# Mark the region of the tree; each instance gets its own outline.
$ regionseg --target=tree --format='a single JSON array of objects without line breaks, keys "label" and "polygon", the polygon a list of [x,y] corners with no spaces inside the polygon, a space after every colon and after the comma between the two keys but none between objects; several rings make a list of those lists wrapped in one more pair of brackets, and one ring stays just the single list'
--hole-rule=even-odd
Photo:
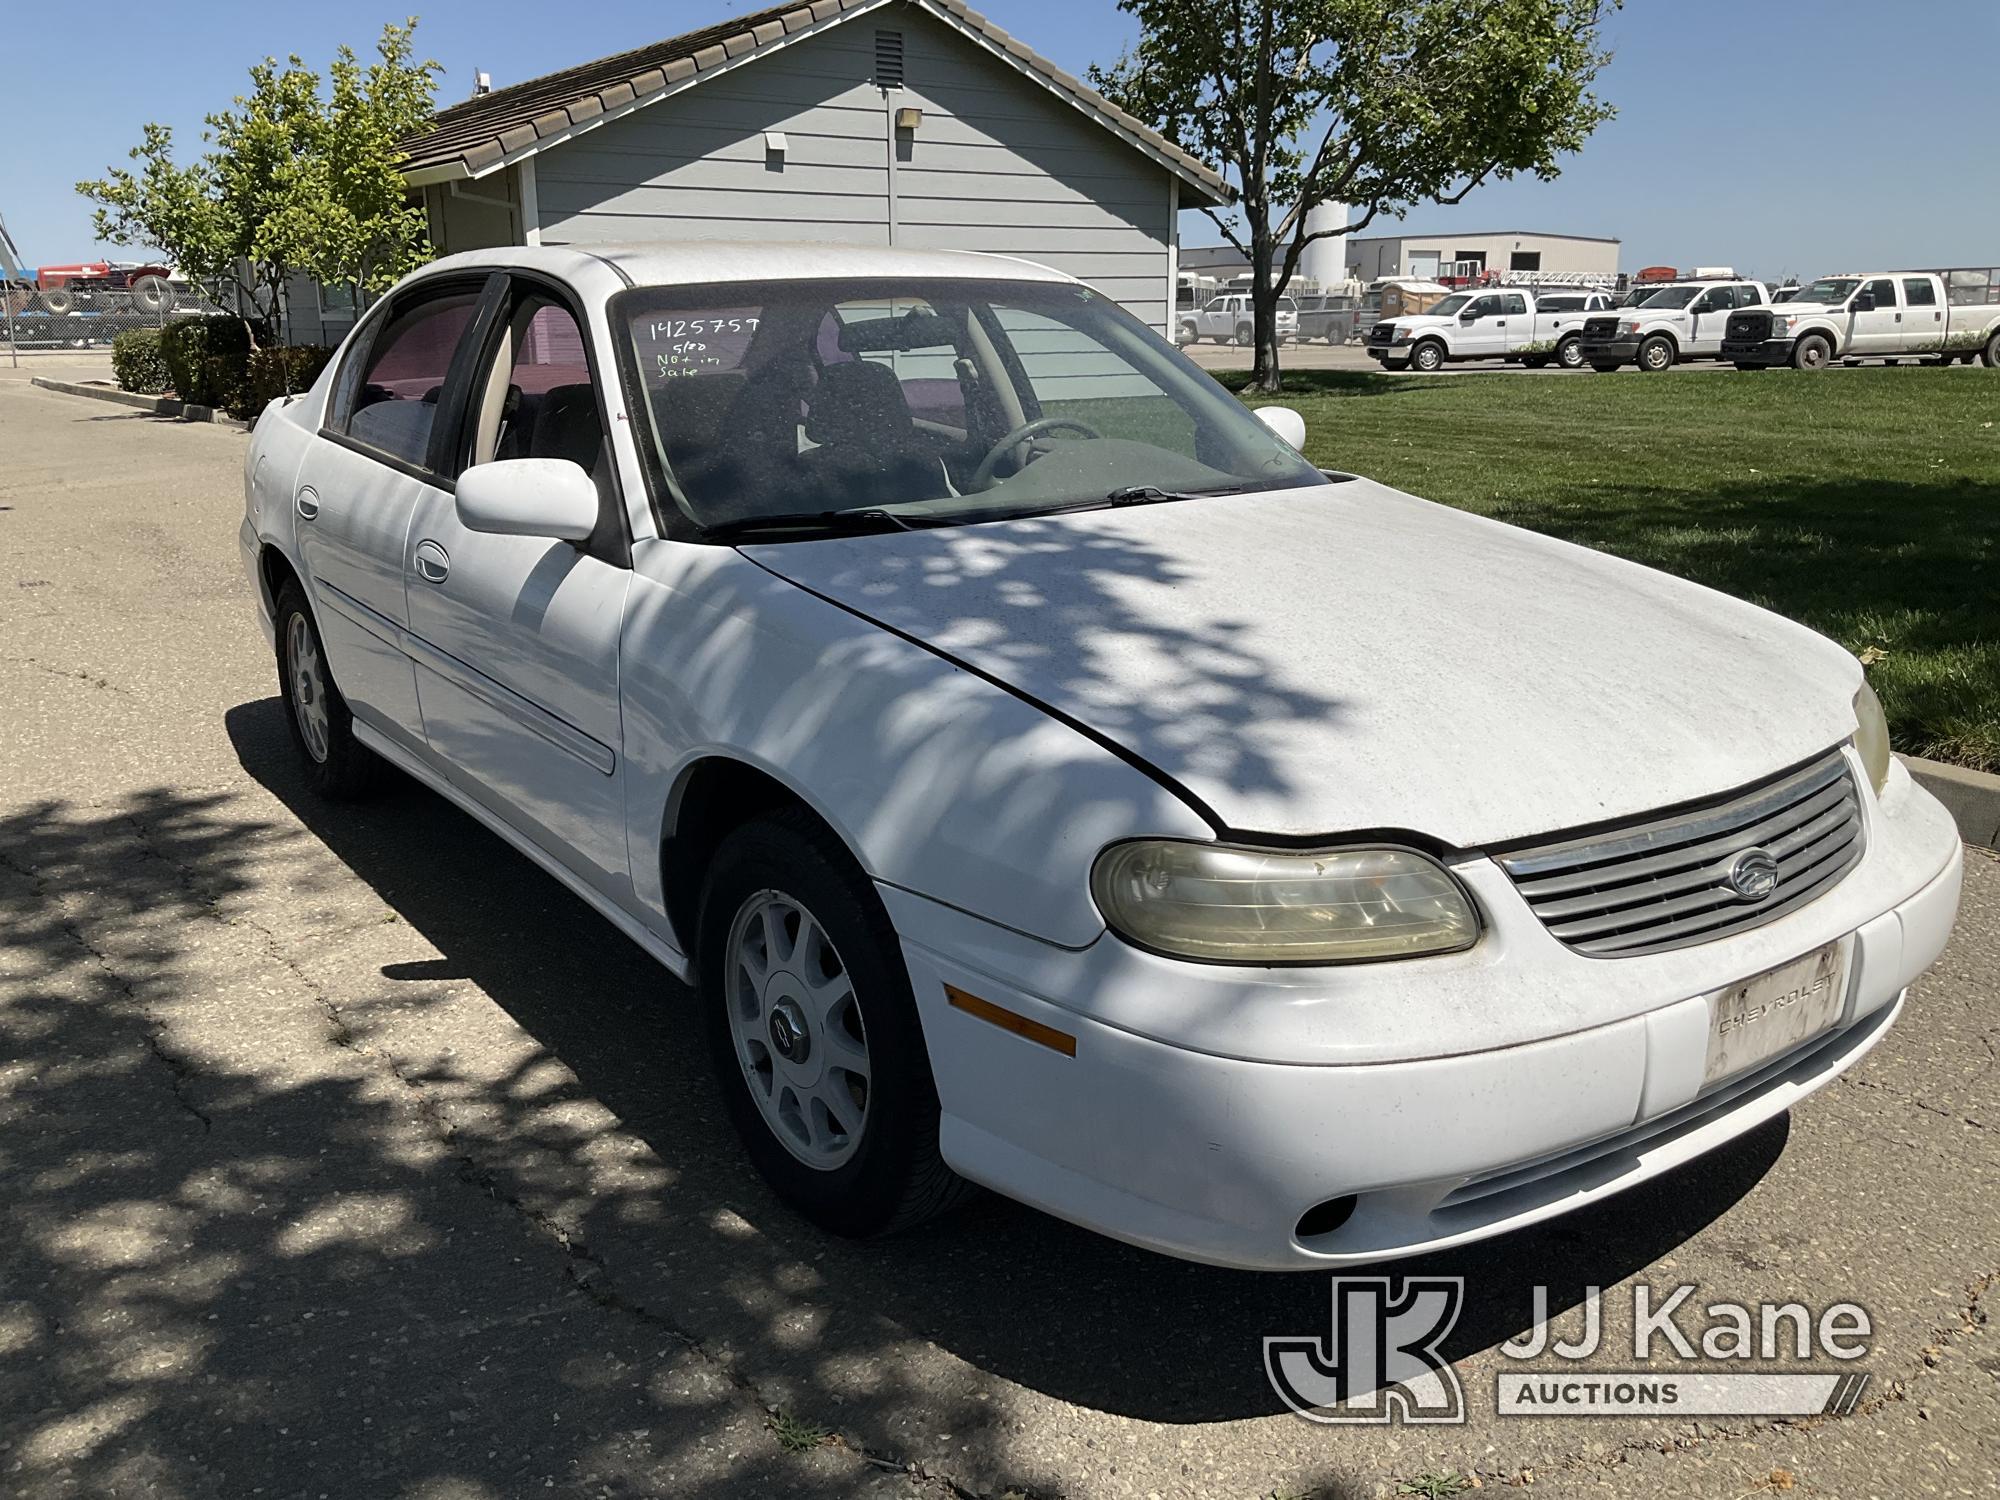
[{"label": "tree", "polygon": [[[1482,183],[1527,172],[1548,180],[1612,110],[1589,90],[1608,55],[1597,46],[1601,12],[1620,0],[1119,0],[1141,25],[1140,41],[1109,68],[1091,67],[1091,82],[1117,104],[1225,173],[1240,189],[1240,223],[1207,209],[1225,236],[1250,261],[1255,339],[1254,390],[1280,389],[1275,310],[1308,242],[1361,229],[1382,214],[1400,218],[1417,202],[1456,204]],[[1352,204],[1360,213],[1351,225],[1309,231],[1308,213],[1328,201]]]},{"label": "tree", "polygon": [[251,89],[230,108],[207,116],[207,153],[186,168],[174,164],[171,130],[153,123],[131,155],[138,169],[113,169],[104,179],[78,183],[78,191],[98,204],[94,219],[100,240],[157,247],[214,296],[233,283],[262,313],[279,314],[286,285],[295,272],[309,273],[324,284],[349,286],[357,296],[380,290],[429,257],[423,209],[407,201],[398,146],[430,116],[437,63],[413,61],[414,19],[383,27],[376,61],[364,69],[350,48],[340,47],[331,67],[331,89],[297,57],[264,60],[250,68]]}]

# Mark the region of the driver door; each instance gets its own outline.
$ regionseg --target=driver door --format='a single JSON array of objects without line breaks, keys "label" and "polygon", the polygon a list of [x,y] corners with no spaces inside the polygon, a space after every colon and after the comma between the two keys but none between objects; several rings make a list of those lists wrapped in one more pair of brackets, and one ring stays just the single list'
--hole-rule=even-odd
[{"label": "driver door", "polygon": [[[1854,299],[1849,346],[1845,352],[1857,354],[1895,352],[1901,348],[1901,308],[1894,279],[1880,278],[1866,282]],[[1862,311],[1862,303],[1872,294],[1873,307]]]},{"label": "driver door", "polygon": [[1690,307],[1690,328],[1684,354],[1718,355],[1727,318],[1735,305],[1735,289],[1727,287],[1711,287],[1699,295]]},{"label": "driver door", "polygon": [[477,532],[462,524],[452,492],[435,490],[419,502],[410,526],[405,565],[418,694],[429,743],[455,784],[602,892],[622,898],[631,873],[625,840],[618,642],[630,580],[629,545],[597,376],[584,326],[560,288],[516,276],[499,291],[481,343],[453,375],[466,394],[455,472],[498,459],[559,459],[576,463],[594,478],[600,497],[599,529],[583,543]]},{"label": "driver door", "polygon": [[1513,321],[1508,315],[1504,297],[1499,294],[1485,294],[1478,297],[1461,312],[1458,330],[1452,342],[1454,356],[1465,358],[1496,358],[1506,353],[1509,324]]}]

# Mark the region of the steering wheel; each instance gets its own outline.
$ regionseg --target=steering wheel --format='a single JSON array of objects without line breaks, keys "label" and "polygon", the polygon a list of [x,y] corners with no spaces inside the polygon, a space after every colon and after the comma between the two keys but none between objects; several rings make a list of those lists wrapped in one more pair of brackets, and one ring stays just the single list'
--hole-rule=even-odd
[{"label": "steering wheel", "polygon": [[986,454],[966,485],[970,491],[984,490],[991,485],[999,462],[1007,453],[1027,440],[1057,429],[1072,429],[1091,439],[1100,439],[1103,435],[1084,421],[1064,416],[1046,416],[1019,425],[999,439]]}]

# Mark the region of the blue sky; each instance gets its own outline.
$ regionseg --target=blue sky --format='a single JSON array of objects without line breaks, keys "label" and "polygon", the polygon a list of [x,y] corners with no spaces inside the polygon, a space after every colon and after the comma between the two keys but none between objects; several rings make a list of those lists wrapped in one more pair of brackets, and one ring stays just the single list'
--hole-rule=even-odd
[{"label": "blue sky", "polygon": [[[1455,209],[1414,208],[1410,230],[1530,229],[1621,237],[1625,270],[1652,264],[1727,264],[1775,278],[1830,269],[2000,262],[2000,97],[1991,80],[2000,49],[2000,0],[1631,0],[1607,27],[1616,56],[1598,87],[1621,111],[1553,181],[1488,185]],[[503,85],[759,7],[759,0],[608,0],[552,5],[545,0],[404,0],[395,9],[222,0],[177,7],[112,0],[81,13],[63,6],[18,6],[9,23],[7,82],[0,89],[0,210],[29,262],[59,262],[101,254],[73,183],[122,160],[149,118],[171,124],[186,147],[197,145],[202,114],[230,100],[255,57],[296,51],[319,67],[343,39],[365,51],[383,20],[419,8],[421,47],[446,65],[441,99],[465,96],[475,67]],[[1071,71],[1114,57],[1132,29],[1110,0],[982,0],[986,14]],[[1182,227],[1186,244],[1217,242],[1213,226],[1191,214]],[[1956,58],[1982,59],[1962,72]]]}]

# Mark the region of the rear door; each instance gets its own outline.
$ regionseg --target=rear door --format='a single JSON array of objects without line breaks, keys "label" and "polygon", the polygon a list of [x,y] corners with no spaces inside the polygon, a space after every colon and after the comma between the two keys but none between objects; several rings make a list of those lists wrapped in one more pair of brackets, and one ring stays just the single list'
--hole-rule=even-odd
[{"label": "rear door", "polygon": [[345,357],[312,458],[301,469],[294,498],[298,545],[333,678],[358,719],[421,758],[426,750],[413,667],[405,649],[408,621],[403,555],[412,516],[424,498],[440,493],[437,417],[448,370],[472,326],[484,275],[420,282],[402,291],[372,322],[372,331]]},{"label": "rear door", "polygon": [[453,475],[480,463],[517,458],[568,459],[592,475],[600,500],[598,531],[584,543],[476,532],[461,524],[451,491],[433,488],[416,505],[404,558],[418,693],[430,746],[454,782],[599,890],[622,899],[629,876],[623,807],[617,647],[631,575],[624,511],[607,437],[603,391],[580,309],[565,288],[517,273],[500,289],[463,369],[453,372],[465,415],[451,436]]},{"label": "rear door", "polygon": [[1902,278],[1903,309],[1901,347],[1907,350],[1925,350],[1942,347],[1946,331],[1946,310],[1942,303],[1936,278],[1928,276]]},{"label": "rear door", "polygon": [[[1844,354],[1894,353],[1903,347],[1902,308],[1894,279],[1885,277],[1868,280],[1856,295],[1850,309],[1850,339]],[[1864,304],[1872,299],[1872,306],[1864,309]]]}]

